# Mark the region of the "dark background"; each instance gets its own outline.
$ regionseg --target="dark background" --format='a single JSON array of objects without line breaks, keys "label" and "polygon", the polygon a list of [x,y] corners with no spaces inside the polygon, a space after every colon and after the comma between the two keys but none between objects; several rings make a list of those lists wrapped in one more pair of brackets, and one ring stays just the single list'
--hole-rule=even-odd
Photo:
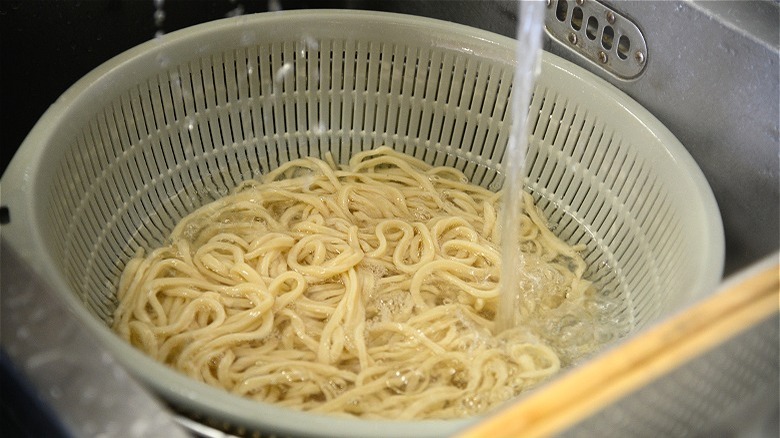
[{"label": "dark background", "polygon": [[[153,38],[158,30],[154,20],[155,4],[153,0],[91,0],[87,1],[67,0],[1,0],[0,5],[0,130],[1,170],[5,169],[11,157],[35,123],[51,103],[71,85],[91,70],[119,53]],[[227,13],[241,6],[245,13],[268,11],[268,1],[248,1],[166,0],[163,6],[165,17],[161,27],[168,32],[199,23],[225,17]],[[330,1],[295,1],[293,5],[282,4],[291,8],[329,7]]]},{"label": "dark background", "polygon": [[165,17],[159,28],[155,22],[156,0],[0,0],[0,134],[0,174],[4,171],[16,150],[44,112],[66,89],[95,67],[126,50],[153,38],[158,31],[170,32],[193,25],[222,18],[240,11],[244,14],[267,12],[271,9],[299,9],[334,8],[365,9],[408,13],[459,22],[514,37],[516,1],[444,0],[433,1],[411,0],[193,0],[166,0],[162,3]]}]

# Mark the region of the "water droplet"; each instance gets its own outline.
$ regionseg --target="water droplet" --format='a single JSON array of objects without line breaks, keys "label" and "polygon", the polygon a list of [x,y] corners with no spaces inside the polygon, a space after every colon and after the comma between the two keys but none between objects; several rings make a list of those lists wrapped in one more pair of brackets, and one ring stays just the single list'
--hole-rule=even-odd
[{"label": "water droplet", "polygon": [[275,82],[280,82],[288,75],[293,71],[293,67],[292,63],[288,62],[285,62],[277,71],[274,77]]},{"label": "water droplet", "polygon": [[61,388],[55,386],[51,388],[49,392],[52,398],[57,399],[61,398],[63,396],[63,392]]},{"label": "water droplet", "polygon": [[327,130],[327,128],[324,122],[320,121],[314,126],[312,130],[313,134],[318,135],[325,133]]},{"label": "water droplet", "polygon": [[244,11],[244,9],[243,5],[239,4],[235,8],[227,12],[225,16],[229,18],[232,17],[237,17],[243,15]]},{"label": "water droplet", "polygon": [[161,9],[157,9],[153,14],[154,22],[157,27],[161,26],[163,24],[166,17],[165,11]]},{"label": "water droplet", "polygon": [[164,0],[154,0],[154,4],[155,10],[153,14],[153,20],[157,29],[154,35],[155,38],[159,38],[165,33],[162,27],[163,23],[165,19],[166,15],[163,8],[164,6]]},{"label": "water droplet", "polygon": [[272,12],[274,12],[282,10],[281,2],[278,0],[269,0],[268,3],[268,10]]},{"label": "water droplet", "polygon": [[160,66],[160,67],[165,68],[170,64],[170,58],[166,55],[162,54],[158,54],[156,58],[156,60]]},{"label": "water droplet", "polygon": [[306,48],[310,50],[318,50],[319,48],[319,44],[317,40],[310,36],[305,36],[303,41]]},{"label": "water droplet", "polygon": [[393,377],[389,378],[386,382],[386,387],[397,394],[401,394],[405,392],[407,388],[409,383],[409,379],[407,375],[409,370],[402,371],[400,370],[395,372]]},{"label": "water droplet", "polygon": [[255,43],[258,39],[256,34],[253,32],[246,32],[241,35],[241,44],[245,46],[251,45]]},{"label": "water droplet", "polygon": [[175,71],[170,73],[169,78],[170,76],[170,82],[172,86],[173,89],[177,91],[181,91],[181,86],[182,82],[178,72],[175,72]]},{"label": "water droplet", "polygon": [[336,391],[337,394],[342,393],[346,389],[346,385],[343,381],[339,380],[331,380],[327,383]]},{"label": "water droplet", "polygon": [[26,327],[22,327],[17,330],[17,338],[20,340],[24,340],[30,337],[30,333],[28,329]]}]

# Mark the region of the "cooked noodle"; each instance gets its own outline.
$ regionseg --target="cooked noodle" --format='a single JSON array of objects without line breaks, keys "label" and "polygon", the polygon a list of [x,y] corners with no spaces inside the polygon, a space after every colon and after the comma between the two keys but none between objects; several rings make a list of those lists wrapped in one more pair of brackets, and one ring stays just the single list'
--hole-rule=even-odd
[{"label": "cooked noodle", "polygon": [[[577,312],[591,293],[590,283],[582,278],[586,266],[576,250],[555,237],[535,208],[528,208],[519,224],[527,274],[522,286],[524,326],[492,335],[500,268],[497,216],[501,195],[468,183],[463,174],[452,168],[434,167],[385,147],[354,155],[346,166],[312,158],[290,161],[256,181],[243,182],[232,194],[205,206],[183,219],[174,229],[168,245],[130,260],[119,283],[114,329],[137,348],[193,378],[246,397],[308,411],[355,415],[365,418],[420,419],[463,417],[479,413],[524,391],[557,372],[568,345],[557,345],[539,332],[540,322]],[[525,206],[534,206],[526,193]]]}]

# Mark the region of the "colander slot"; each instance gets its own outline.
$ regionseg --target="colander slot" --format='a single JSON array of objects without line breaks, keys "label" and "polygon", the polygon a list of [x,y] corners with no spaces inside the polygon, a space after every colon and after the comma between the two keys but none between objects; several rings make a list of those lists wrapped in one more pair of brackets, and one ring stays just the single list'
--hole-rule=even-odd
[{"label": "colander slot", "polygon": [[[258,99],[261,94],[260,88],[262,85],[262,75],[261,64],[259,61],[259,54],[256,46],[251,46],[244,49],[244,51],[246,62],[246,73],[245,81],[240,81],[246,88],[244,92],[251,99]],[[188,68],[188,64],[185,64],[181,67]]]},{"label": "colander slot", "polygon": [[590,186],[581,199],[576,207],[583,222],[592,224],[595,217],[599,212],[602,206],[595,201],[598,196],[598,187]]},{"label": "colander slot", "polygon": [[366,57],[367,71],[365,81],[365,91],[358,96],[361,98],[361,105],[363,109],[359,114],[362,113],[360,123],[361,129],[368,131],[373,130],[376,125],[375,121],[376,105],[376,94],[378,93],[379,75],[379,65],[381,65],[381,47],[376,44],[370,43],[367,50]]},{"label": "colander slot", "polygon": [[563,125],[570,122],[566,119],[570,116],[567,113],[569,104],[568,100],[560,96],[556,96],[556,104],[553,112],[550,116],[550,126],[548,128],[548,132],[545,133],[545,138],[548,143],[552,145],[560,145],[560,135]]},{"label": "colander slot", "polygon": [[585,169],[595,169],[596,163],[600,163],[599,155],[603,154],[602,148],[608,147],[612,140],[612,131],[605,126],[598,134],[598,138],[594,138],[594,147],[587,148],[581,159],[578,161],[580,166]]},{"label": "colander slot", "polygon": [[399,120],[401,112],[402,100],[402,96],[398,96],[406,87],[404,83],[406,75],[405,72],[406,68],[407,58],[403,48],[396,45],[393,49],[393,67],[391,71],[390,82],[390,92],[392,97],[389,100],[389,104],[387,113],[388,117],[386,125],[392,132],[397,133],[399,128]]},{"label": "colander slot", "polygon": [[[687,263],[680,257],[671,257],[659,266],[659,275],[668,280],[674,281],[678,281],[681,268]],[[657,248],[658,253],[662,254],[668,251],[678,251],[679,249],[681,238],[677,224],[672,224],[672,232],[665,236]],[[670,298],[668,290],[665,293],[667,299],[677,299],[672,296]]]},{"label": "colander slot", "polygon": [[[473,93],[473,89],[468,85],[474,84],[476,76],[476,71],[479,67],[479,62],[469,59],[466,63],[465,75],[463,76],[463,80],[459,89],[460,93],[456,106],[458,108],[469,108]],[[467,100],[470,104],[465,104]]]},{"label": "colander slot", "polygon": [[481,110],[484,106],[484,101],[487,88],[489,81],[489,66],[485,64],[479,64],[475,72],[473,90],[470,104],[463,118],[465,124],[463,133],[461,139],[458,143],[463,144],[468,150],[472,150],[477,147],[475,141],[477,137],[479,121],[481,117]]},{"label": "colander slot", "polygon": [[[642,246],[642,242],[634,241],[622,240],[615,252],[618,258],[625,261],[623,264],[623,270],[632,278],[638,278],[634,275],[634,271],[641,272],[645,272],[642,268],[644,265],[644,258],[639,250],[640,246]],[[637,289],[638,285],[634,284],[628,286],[632,289]],[[632,228],[637,225],[634,223],[628,223],[627,226]]]},{"label": "colander slot", "polygon": [[[434,115],[437,105],[425,105],[430,100],[435,100],[442,71],[442,53],[438,51],[432,51],[428,63],[428,69],[426,73],[426,83],[423,101],[418,104],[422,107],[422,113],[420,123],[422,129],[418,130],[417,138],[426,139],[430,139],[435,122]],[[424,147],[418,157],[424,159],[429,149]]]},{"label": "colander slot", "polygon": [[[542,116],[542,112],[547,98],[546,94],[548,90],[538,90],[538,89],[531,93],[531,102],[528,114],[528,118],[527,123],[530,137],[538,140],[538,127]],[[509,99],[512,99],[511,93]]]},{"label": "colander slot", "polygon": [[567,122],[562,121],[566,126],[564,133],[561,137],[555,139],[557,145],[556,149],[561,151],[562,154],[570,154],[570,152],[578,140],[579,135],[585,125],[587,112],[581,111],[579,107],[576,103],[569,103],[567,102],[565,114],[571,119]]},{"label": "colander slot", "polygon": [[257,69],[252,67],[252,58],[248,56],[247,48],[241,48],[234,51],[234,64],[233,69],[235,73],[236,94],[236,98],[240,100],[247,99],[251,100],[253,96],[251,91],[250,84],[251,83],[250,78]]},{"label": "colander slot", "polygon": [[130,96],[129,109],[128,113],[131,115],[130,122],[132,126],[131,134],[135,134],[133,139],[131,138],[133,145],[137,145],[141,139],[145,139],[150,131],[147,125],[147,121],[144,115],[141,100],[141,88],[142,84],[139,84],[132,92]]},{"label": "colander slot", "polygon": [[[408,128],[405,130],[405,134],[413,138],[421,138],[422,128],[425,122],[425,113],[420,102],[425,99],[427,88],[427,84],[430,73],[430,67],[431,63],[430,56],[430,52],[426,50],[420,50],[415,61],[415,79],[411,97],[409,101],[410,106],[408,115],[407,124]],[[424,149],[420,148],[415,148],[407,153],[421,159],[423,159]]]},{"label": "colander slot", "polygon": [[357,50],[357,55],[355,58],[355,96],[353,113],[354,115],[353,129],[358,132],[370,129],[366,124],[367,117],[369,116],[367,109],[370,98],[368,95],[368,82],[366,78],[368,71],[369,45],[365,42],[359,42]]},{"label": "colander slot", "polygon": [[183,99],[184,90],[183,92],[184,83],[181,74],[178,70],[172,70],[168,73],[168,77],[170,96],[170,100],[172,104],[172,108],[175,122],[185,118],[187,113],[186,112],[183,105],[184,97]]},{"label": "colander slot", "polygon": [[645,209],[653,207],[651,205],[644,202],[648,195],[654,183],[649,171],[646,167],[642,166],[639,171],[639,175],[636,177],[637,183],[632,186],[632,190],[627,197],[625,203],[627,208],[633,211],[638,210],[637,214],[633,217],[643,220],[646,213]]},{"label": "colander slot", "polygon": [[342,159],[351,156],[352,150],[348,135],[353,130],[359,131],[359,127],[355,125],[356,116],[355,111],[357,89],[359,72],[358,67],[360,57],[359,46],[364,42],[357,42],[347,41],[344,45],[344,69],[343,73],[345,78],[343,92],[343,98],[341,104],[341,116],[343,133],[341,147],[342,145],[342,151],[341,155]]},{"label": "colander slot", "polygon": [[164,120],[163,129],[172,126],[183,114],[177,112],[173,97],[173,89],[176,84],[172,84],[174,72],[169,72],[167,73],[162,73],[156,78],[157,86],[155,91],[159,93],[160,97],[157,101],[162,105],[162,109]]},{"label": "colander slot", "polygon": [[377,95],[375,99],[376,107],[375,120],[373,125],[376,132],[386,132],[388,126],[389,108],[391,99],[387,98],[390,94],[393,81],[393,68],[395,56],[394,52],[396,48],[391,44],[381,44],[379,54],[381,60],[378,73],[377,90]]},{"label": "colander slot", "polygon": [[152,83],[153,79],[141,84],[141,92],[140,99],[142,116],[145,123],[144,129],[145,127],[144,137],[148,137],[149,135],[153,135],[156,131],[160,130],[162,126],[165,126],[164,114],[160,110],[159,102],[153,102],[154,98],[152,91],[155,88],[156,84]]},{"label": "colander slot", "polygon": [[[395,124],[393,132],[398,136],[403,136],[407,131],[408,127],[409,107],[408,100],[414,90],[413,86],[414,70],[412,66],[412,60],[416,58],[416,48],[406,48],[401,59],[399,75],[398,79],[399,83],[398,91],[401,96],[397,99],[398,103],[396,110]],[[402,152],[409,153],[409,146],[395,138],[396,144],[403,145]]]},{"label": "colander slot", "polygon": [[550,90],[545,90],[545,94],[541,101],[541,105],[533,125],[533,129],[534,137],[539,139],[539,141],[545,141],[549,126],[551,122],[551,113],[555,110],[556,104],[555,99],[556,97],[554,91]]},{"label": "colander slot", "polygon": [[435,82],[430,80],[432,71],[433,71],[432,66],[437,57],[437,53],[431,53],[428,51],[421,51],[421,56],[418,62],[426,65],[426,67],[422,73],[424,73],[424,78],[422,74],[418,79],[417,85],[421,90],[422,94],[421,98],[426,100],[432,92]]},{"label": "colander slot", "polygon": [[489,79],[490,72],[489,70],[490,66],[485,64],[479,64],[475,77],[475,84],[468,108],[470,112],[476,112],[477,114],[481,114],[484,108],[487,84]]},{"label": "colander slot", "polygon": [[384,44],[372,42],[368,43],[368,52],[367,65],[368,71],[366,75],[366,94],[371,93],[375,96],[380,90],[379,86],[381,70],[383,65],[383,60]]},{"label": "colander slot", "polygon": [[614,167],[618,153],[618,151],[623,143],[622,139],[620,138],[618,134],[612,131],[611,134],[610,142],[605,145],[603,150],[600,152],[597,160],[592,167],[594,170],[594,175],[598,178],[605,180],[609,179],[610,172]]}]

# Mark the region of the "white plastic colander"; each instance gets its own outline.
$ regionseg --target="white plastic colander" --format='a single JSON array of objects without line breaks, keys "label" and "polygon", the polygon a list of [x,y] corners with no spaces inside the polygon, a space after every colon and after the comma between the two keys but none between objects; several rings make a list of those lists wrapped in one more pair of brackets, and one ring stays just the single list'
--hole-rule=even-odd
[{"label": "white plastic colander", "polygon": [[[382,436],[443,435],[459,429],[470,421],[381,422],[328,417],[298,412],[246,400],[191,380],[138,352],[112,333],[107,325],[116,306],[115,288],[122,269],[138,247],[151,248],[161,244],[181,217],[227,192],[239,182],[263,174],[289,160],[329,152],[341,163],[357,152],[385,144],[433,164],[459,168],[475,183],[496,191],[502,184],[502,161],[511,123],[510,102],[515,40],[472,28],[424,18],[382,13],[319,10],[261,14],[216,21],[165,35],[115,57],[72,86],[44,115],[27,138],[2,178],[2,204],[8,208],[10,223],[2,226],[3,238],[65,297],[75,312],[127,368],[175,406],[231,429],[288,435]],[[631,334],[714,290],[721,277],[724,254],[722,226],[714,198],[700,170],[681,144],[648,112],[604,81],[564,60],[545,53],[530,110],[529,189],[564,241],[586,244],[587,275],[604,291],[624,304],[618,312]]]}]

